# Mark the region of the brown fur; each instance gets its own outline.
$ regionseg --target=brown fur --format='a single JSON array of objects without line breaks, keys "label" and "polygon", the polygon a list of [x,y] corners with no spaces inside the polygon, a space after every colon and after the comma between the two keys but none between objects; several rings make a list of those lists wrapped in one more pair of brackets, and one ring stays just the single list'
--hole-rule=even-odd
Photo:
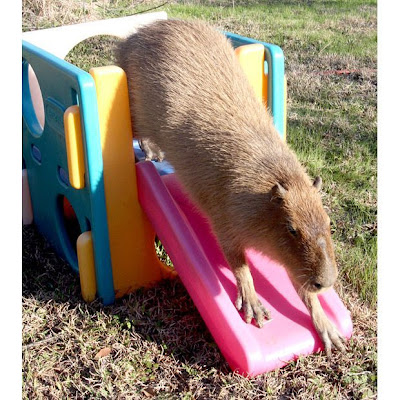
[{"label": "brown fur", "polygon": [[343,348],[340,335],[324,314],[316,296],[318,290],[331,286],[338,277],[330,231],[330,221],[323,208],[318,190],[321,182],[319,178],[312,183],[294,154],[276,132],[272,118],[255,96],[237,60],[232,47],[225,36],[203,23],[168,20],[156,22],[139,30],[119,46],[117,57],[120,65],[127,73],[134,127],[137,135],[156,144],[175,168],[177,175],[193,198],[208,215],[227,259],[237,279],[238,291],[237,307],[244,310],[246,322],[250,322],[254,316],[260,327],[268,313],[258,300],[250,272],[244,257],[244,249],[249,246],[260,250],[285,266],[292,280],[310,311],[315,325],[329,352],[332,341],[337,348]]}]

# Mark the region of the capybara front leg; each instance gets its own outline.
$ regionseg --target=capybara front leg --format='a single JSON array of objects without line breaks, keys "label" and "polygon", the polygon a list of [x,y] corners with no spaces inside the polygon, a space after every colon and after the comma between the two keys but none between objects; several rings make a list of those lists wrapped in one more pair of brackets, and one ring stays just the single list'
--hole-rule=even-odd
[{"label": "capybara front leg", "polygon": [[264,324],[265,318],[270,319],[270,313],[263,305],[259,299],[255,291],[253,279],[249,268],[244,258],[243,254],[238,254],[234,255],[231,253],[226,254],[226,255],[237,281],[237,298],[235,304],[236,308],[243,311],[246,323],[251,323],[252,319],[255,319],[257,326],[261,328]]},{"label": "capybara front leg", "polygon": [[341,334],[336,327],[328,318],[323,310],[316,293],[311,293],[306,291],[298,290],[299,294],[310,312],[313,324],[321,339],[324,345],[327,357],[330,358],[332,346],[343,352],[345,349],[344,343],[345,339]]}]

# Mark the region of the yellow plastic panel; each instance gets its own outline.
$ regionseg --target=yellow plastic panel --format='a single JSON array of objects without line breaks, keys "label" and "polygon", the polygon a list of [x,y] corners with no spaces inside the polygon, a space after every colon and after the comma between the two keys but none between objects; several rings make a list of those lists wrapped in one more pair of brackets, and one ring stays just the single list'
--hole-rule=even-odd
[{"label": "yellow plastic panel", "polygon": [[84,177],[85,168],[84,166],[83,147],[80,117],[79,107],[75,104],[67,109],[64,114],[64,124],[66,145],[68,166],[69,178],[71,186],[76,189],[81,189],[85,186]]},{"label": "yellow plastic panel", "polygon": [[89,302],[93,301],[96,296],[96,280],[94,258],[92,237],[91,230],[83,233],[78,237],[77,242],[77,251],[79,270],[81,290],[82,296],[85,302]]},{"label": "yellow plastic panel", "polygon": [[131,121],[126,75],[121,68],[113,66],[94,68],[89,71],[94,79],[96,86],[103,157],[104,179],[106,202],[114,285],[117,298],[140,287],[148,285],[165,277],[165,267],[157,257],[155,252],[154,243],[155,234],[138,201]]},{"label": "yellow plastic panel", "polygon": [[235,48],[235,52],[244,71],[251,85],[254,89],[257,97],[267,106],[268,90],[268,76],[264,72],[265,49],[263,45],[258,43],[254,44],[246,45]]}]

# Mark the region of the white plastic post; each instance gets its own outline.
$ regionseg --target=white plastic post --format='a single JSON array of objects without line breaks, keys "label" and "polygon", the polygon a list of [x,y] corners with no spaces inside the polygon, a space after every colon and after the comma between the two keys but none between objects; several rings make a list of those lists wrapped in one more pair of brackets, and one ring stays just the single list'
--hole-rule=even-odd
[{"label": "white plastic post", "polygon": [[167,19],[167,13],[163,11],[157,12],[110,19],[70,25],[54,28],[25,32],[21,35],[23,39],[57,56],[64,59],[70,50],[80,42],[91,37],[99,35],[109,35],[124,38],[133,33],[141,26],[149,24],[156,20]]},{"label": "white plastic post", "polygon": [[[167,12],[155,12],[144,14],[89,22],[34,31],[25,32],[21,35],[23,39],[53,54],[60,58],[64,59],[70,50],[82,41],[88,38],[99,35],[112,35],[120,38],[124,38],[133,33],[141,26],[147,25],[156,20],[163,20],[167,19]],[[31,66],[29,66],[29,85],[33,106],[38,120],[43,129],[45,121],[45,116],[42,96],[39,84],[36,76]]]}]

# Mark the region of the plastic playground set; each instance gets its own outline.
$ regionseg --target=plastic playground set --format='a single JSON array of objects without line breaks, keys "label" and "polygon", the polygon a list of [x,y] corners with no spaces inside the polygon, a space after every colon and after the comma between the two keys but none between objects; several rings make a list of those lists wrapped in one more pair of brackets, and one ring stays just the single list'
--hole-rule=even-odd
[{"label": "plastic playground set", "polygon": [[[23,74],[23,224],[34,223],[48,241],[79,275],[83,299],[89,303],[97,297],[106,305],[139,288],[152,285],[164,278],[179,276],[230,367],[242,374],[257,375],[283,366],[300,356],[322,350],[323,345],[314,328],[309,313],[293,287],[283,267],[251,249],[246,253],[260,300],[271,313],[272,318],[261,329],[252,324],[246,324],[241,314],[235,309],[236,283],[207,219],[188,198],[167,161],[159,163],[145,161],[137,142],[133,139],[126,77],[123,70],[115,66],[93,68],[88,73],[64,60],[65,55],[79,42],[95,35],[106,34],[123,38],[135,31],[138,26],[168,17],[165,12],[86,23],[24,33],[22,58]],[[224,32],[231,41],[242,66],[258,96],[272,112],[275,126],[284,141],[286,136],[286,85],[283,53],[279,46]],[[353,331],[349,313],[334,290],[330,289],[319,296],[322,307],[344,336],[349,338]],[[157,236],[173,262],[174,268],[168,267],[157,258],[154,243]]]}]

